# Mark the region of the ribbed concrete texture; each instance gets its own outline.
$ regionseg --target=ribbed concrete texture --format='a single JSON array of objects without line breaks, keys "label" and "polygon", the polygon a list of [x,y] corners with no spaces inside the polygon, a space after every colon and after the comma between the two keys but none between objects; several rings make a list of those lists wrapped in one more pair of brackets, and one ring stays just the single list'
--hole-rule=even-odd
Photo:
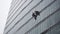
[{"label": "ribbed concrete texture", "polygon": [[60,34],[60,0],[12,0],[12,1],[9,13],[7,18],[6,25],[4,32],[4,34]]}]

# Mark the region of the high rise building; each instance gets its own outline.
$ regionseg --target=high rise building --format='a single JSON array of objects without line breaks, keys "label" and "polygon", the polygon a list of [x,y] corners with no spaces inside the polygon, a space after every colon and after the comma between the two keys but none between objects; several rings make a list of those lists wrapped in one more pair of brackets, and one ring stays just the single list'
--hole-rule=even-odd
[{"label": "high rise building", "polygon": [[60,0],[12,0],[11,6],[10,9],[7,20],[6,25],[4,32],[4,34],[60,34]]}]

